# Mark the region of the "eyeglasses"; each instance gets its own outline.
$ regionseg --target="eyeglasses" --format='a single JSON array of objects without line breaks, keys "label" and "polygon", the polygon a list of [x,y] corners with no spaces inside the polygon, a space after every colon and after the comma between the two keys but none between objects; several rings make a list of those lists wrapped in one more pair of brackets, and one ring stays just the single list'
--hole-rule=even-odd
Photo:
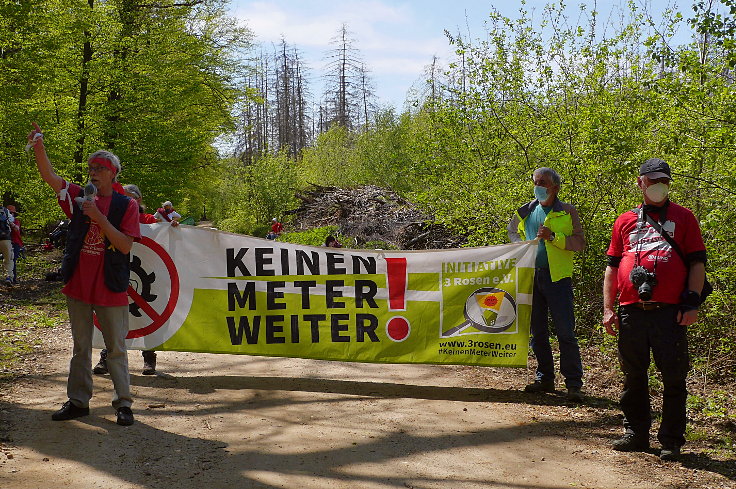
[{"label": "eyeglasses", "polygon": [[88,166],[88,172],[91,173],[101,173],[99,172],[106,170],[110,170],[106,167],[102,166]]}]

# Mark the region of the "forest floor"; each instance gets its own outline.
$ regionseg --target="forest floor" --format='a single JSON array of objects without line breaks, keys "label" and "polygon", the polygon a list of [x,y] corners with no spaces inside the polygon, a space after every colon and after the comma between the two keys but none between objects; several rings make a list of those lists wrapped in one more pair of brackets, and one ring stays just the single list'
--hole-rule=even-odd
[{"label": "forest floor", "polygon": [[[602,489],[673,488],[736,488],[736,462],[731,451],[721,449],[719,443],[734,434],[733,417],[692,417],[692,429],[681,462],[660,462],[655,438],[650,453],[617,453],[608,447],[621,433],[621,416],[615,401],[621,385],[615,359],[598,346],[584,346],[586,401],[580,405],[567,402],[560,383],[556,394],[525,394],[521,389],[532,377],[532,370],[456,366],[363,364],[294,359],[170,352],[159,352],[159,373],[155,376],[141,376],[142,358],[136,351],[129,354],[136,420],[132,427],[118,427],[110,401],[113,387],[108,376],[96,376],[90,416],[67,422],[52,422],[50,416],[66,399],[65,388],[71,342],[58,282],[44,282],[43,270],[53,268],[58,255],[44,254],[24,265],[21,286],[1,292],[0,381],[0,487],[19,489],[46,487],[187,488],[213,487],[264,488],[528,488],[551,489],[578,487]],[[733,386],[705,385],[692,380],[705,399],[733,398]],[[660,393],[652,391],[656,406]]]}]

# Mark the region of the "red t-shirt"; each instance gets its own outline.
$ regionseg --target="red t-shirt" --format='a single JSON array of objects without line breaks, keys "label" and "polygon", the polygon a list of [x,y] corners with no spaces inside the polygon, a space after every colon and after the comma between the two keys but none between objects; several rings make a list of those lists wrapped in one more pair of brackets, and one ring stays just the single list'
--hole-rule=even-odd
[{"label": "red t-shirt", "polygon": [[139,220],[140,224],[153,224],[158,222],[158,220],[151,214],[140,212],[139,213]]},{"label": "red t-shirt", "polygon": [[15,244],[22,247],[23,245],[21,234],[21,221],[19,217],[15,216],[14,224],[18,228],[11,227],[11,243]]},{"label": "red t-shirt", "polygon": [[[72,298],[91,304],[103,306],[122,306],[128,304],[128,297],[126,292],[112,292],[104,283],[104,237],[99,226],[92,220],[81,250],[77,266],[70,280],[62,289],[62,293]],[[134,238],[140,238],[138,203],[130,199],[119,229],[123,233]],[[96,196],[96,204],[102,214],[107,215],[110,207],[111,197]],[[66,215],[71,218],[72,214],[69,199],[59,200],[59,204]],[[81,188],[75,184],[70,184],[68,190],[71,196],[77,196]],[[76,202],[72,201],[75,206],[74,212],[81,212]]]},{"label": "red t-shirt", "polygon": [[283,230],[283,224],[279,222],[273,222],[271,228],[271,229],[273,233],[280,234]]},{"label": "red t-shirt", "polygon": [[[652,301],[673,304],[680,304],[680,296],[685,287],[689,269],[678,254],[662,236],[647,222],[640,223],[638,214],[628,211],[618,217],[614,224],[611,241],[607,255],[613,257],[621,257],[617,275],[618,281],[619,303],[625,305],[639,301],[638,293],[629,277],[639,255],[638,264],[650,271],[656,270],[657,285],[653,287]],[[705,249],[698,221],[690,210],[674,203],[670,202],[666,215],[666,221],[662,226],[662,230],[670,235],[679,246],[685,256]],[[653,220],[658,221],[659,214],[649,213]]]}]

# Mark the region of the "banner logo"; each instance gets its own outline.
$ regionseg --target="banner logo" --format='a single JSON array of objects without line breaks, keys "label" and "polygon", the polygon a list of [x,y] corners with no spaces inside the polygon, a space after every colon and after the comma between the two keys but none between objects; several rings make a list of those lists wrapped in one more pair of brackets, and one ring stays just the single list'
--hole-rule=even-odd
[{"label": "banner logo", "polygon": [[465,330],[471,327],[478,331],[472,332],[496,333],[505,332],[515,323],[517,316],[517,306],[513,296],[504,290],[492,287],[485,287],[476,290],[466,299],[464,310],[464,314],[466,321],[442,333],[442,337],[448,337],[461,334]]}]

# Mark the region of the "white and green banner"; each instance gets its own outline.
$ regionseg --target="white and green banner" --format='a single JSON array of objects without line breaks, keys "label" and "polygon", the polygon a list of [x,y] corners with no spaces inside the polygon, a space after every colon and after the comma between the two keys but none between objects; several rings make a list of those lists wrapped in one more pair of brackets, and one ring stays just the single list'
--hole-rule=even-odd
[{"label": "white and green banner", "polygon": [[[305,246],[244,236],[203,228],[156,224],[140,226],[144,237],[134,244],[131,257],[129,348],[292,357],[361,362],[457,364],[524,367],[527,361],[536,240],[492,247],[428,251],[355,250]],[[103,347],[102,337],[97,331],[94,345]]]}]

